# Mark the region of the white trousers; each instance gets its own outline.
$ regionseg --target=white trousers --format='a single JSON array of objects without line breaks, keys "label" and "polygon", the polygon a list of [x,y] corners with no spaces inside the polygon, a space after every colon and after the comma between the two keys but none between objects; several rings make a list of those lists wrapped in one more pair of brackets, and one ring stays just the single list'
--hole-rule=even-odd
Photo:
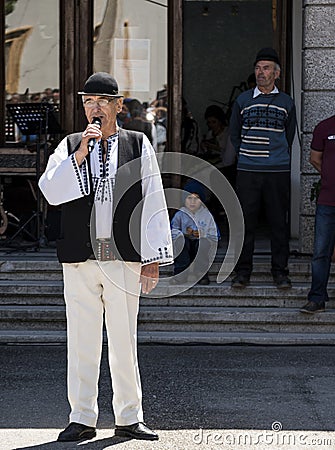
[{"label": "white trousers", "polygon": [[96,426],[98,415],[98,385],[103,337],[103,325],[104,319],[108,338],[108,352],[113,391],[113,406],[116,425],[127,425],[143,421],[142,395],[137,356],[137,318],[139,306],[140,285],[139,281],[141,264],[118,261],[98,262],[94,260],[87,260],[86,262],[73,264],[63,264],[64,286],[67,320],[68,362],[68,399],[71,407],[70,422],[76,422],[89,426]]}]

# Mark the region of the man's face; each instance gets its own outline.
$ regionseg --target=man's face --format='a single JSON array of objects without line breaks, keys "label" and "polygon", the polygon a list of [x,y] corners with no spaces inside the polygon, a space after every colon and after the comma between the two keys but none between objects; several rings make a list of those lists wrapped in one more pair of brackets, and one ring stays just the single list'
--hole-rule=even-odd
[{"label": "man's face", "polygon": [[276,64],[272,61],[258,61],[255,66],[255,72],[256,82],[258,87],[261,91],[264,90],[271,92],[275,84],[275,80],[280,76],[280,70],[276,69]]},{"label": "man's face", "polygon": [[83,105],[85,110],[85,114],[89,123],[91,123],[94,117],[97,117],[101,119],[101,130],[109,128],[115,125],[116,119],[117,114],[121,111],[123,99],[103,96],[93,96],[84,95],[83,98]]},{"label": "man's face", "polygon": [[129,110],[127,106],[124,104],[122,104],[121,112],[119,113],[119,117],[122,121],[123,120],[130,116]]}]

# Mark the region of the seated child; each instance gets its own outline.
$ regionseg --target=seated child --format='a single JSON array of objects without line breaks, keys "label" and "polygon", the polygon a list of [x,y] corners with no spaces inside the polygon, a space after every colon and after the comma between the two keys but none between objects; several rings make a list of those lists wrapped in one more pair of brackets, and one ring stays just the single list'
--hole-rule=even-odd
[{"label": "seated child", "polygon": [[205,285],[209,284],[208,270],[214,258],[219,237],[219,231],[212,215],[203,202],[205,199],[205,193],[202,185],[195,181],[190,181],[185,186],[184,205],[173,217],[171,223],[172,235],[174,250],[174,275],[178,275],[175,281],[186,282],[186,275],[181,273],[185,270],[194,262],[194,268],[197,278],[200,277],[199,284]]}]

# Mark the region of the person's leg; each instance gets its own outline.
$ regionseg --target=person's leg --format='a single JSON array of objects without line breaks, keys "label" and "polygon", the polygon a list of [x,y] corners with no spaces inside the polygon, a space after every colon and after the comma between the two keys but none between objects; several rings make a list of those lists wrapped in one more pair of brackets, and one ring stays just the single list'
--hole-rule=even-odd
[{"label": "person's leg", "polygon": [[199,240],[195,240],[193,245],[194,247],[194,256],[192,260],[194,267],[194,272],[198,280],[203,280],[204,282],[199,284],[207,284],[207,280],[209,280],[208,272],[214,260],[217,248],[217,242],[206,238],[200,238]]},{"label": "person's leg", "polygon": [[263,195],[266,217],[270,226],[271,246],[271,252],[272,256],[271,263],[272,268],[271,271],[274,278],[281,275],[288,276],[288,269],[287,267],[289,255],[289,228],[288,219],[289,207],[290,173],[266,173],[264,176]]},{"label": "person's leg", "polygon": [[314,249],[312,263],[312,281],[310,290],[308,294],[308,300],[318,303],[322,303],[328,301],[327,287],[331,264],[331,260],[335,243],[335,207],[324,205],[318,205],[316,210],[315,225]]},{"label": "person's leg", "polygon": [[174,253],[176,255],[174,259],[174,273],[175,275],[179,274],[185,270],[190,266],[191,260],[191,254],[190,256],[191,248],[191,240],[184,236],[180,235],[173,241]]},{"label": "person's leg", "polygon": [[109,361],[113,390],[113,406],[115,418],[115,425],[124,426],[143,421],[142,400],[142,395],[140,377],[137,356],[137,319],[139,304],[140,285],[139,280],[141,267],[140,263],[127,263],[120,261],[113,261],[100,264],[105,275],[103,283],[103,299],[105,307],[105,321],[108,338],[109,354]]},{"label": "person's leg", "polygon": [[199,239],[192,239],[194,240],[188,239],[188,244],[190,263],[192,263],[193,262],[197,255],[199,246]]},{"label": "person's leg", "polygon": [[102,346],[103,306],[101,299],[101,285],[99,279],[99,269],[97,263],[90,260],[84,263],[74,264],[63,264],[64,284],[64,293],[66,306],[67,324],[68,368],[68,397],[71,409],[70,416],[70,421],[93,427],[97,425],[98,409],[97,399],[98,395],[98,383]]},{"label": "person's leg", "polygon": [[222,170],[223,175],[225,176],[233,188],[234,190],[236,185],[236,180],[237,166],[238,165],[234,164],[233,165],[225,167]]},{"label": "person's leg", "polygon": [[235,270],[238,275],[243,275],[249,278],[252,271],[252,264],[254,248],[255,231],[257,226],[261,200],[262,173],[241,171],[238,171],[236,185],[237,194],[242,208],[245,226],[245,236],[241,254],[237,263]]}]

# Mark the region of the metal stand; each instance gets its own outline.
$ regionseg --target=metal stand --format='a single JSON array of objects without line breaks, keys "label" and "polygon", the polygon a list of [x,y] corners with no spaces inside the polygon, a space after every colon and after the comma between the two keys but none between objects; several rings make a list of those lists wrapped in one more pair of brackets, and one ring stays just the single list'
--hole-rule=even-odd
[{"label": "metal stand", "polygon": [[[48,136],[52,134],[61,134],[62,130],[54,114],[54,105],[45,102],[41,103],[7,104],[7,109],[23,135],[28,137],[37,136],[36,147],[36,183],[37,185],[42,172],[40,167],[46,163],[48,143]],[[20,227],[11,238],[6,241],[6,244],[10,244],[23,230],[31,236],[30,232],[26,230],[27,225],[36,218],[36,240],[35,244],[38,249],[46,246],[47,242],[45,234],[46,203],[37,186],[36,199],[36,212],[24,223]],[[45,141],[42,144],[42,135]]]}]

